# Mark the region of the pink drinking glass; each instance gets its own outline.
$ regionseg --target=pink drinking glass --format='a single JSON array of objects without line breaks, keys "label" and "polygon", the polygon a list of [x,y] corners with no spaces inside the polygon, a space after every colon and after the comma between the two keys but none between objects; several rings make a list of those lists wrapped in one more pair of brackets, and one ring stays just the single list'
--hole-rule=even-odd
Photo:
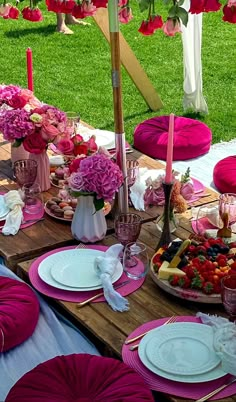
[{"label": "pink drinking glass", "polygon": [[236,272],[235,274],[231,274],[224,277],[221,281],[221,292],[222,302],[226,311],[229,315],[230,322],[231,321],[236,321]]},{"label": "pink drinking glass", "polygon": [[21,187],[26,184],[30,186],[32,186],[35,181],[37,174],[37,168],[38,166],[36,161],[35,160],[27,159],[23,159],[15,162],[13,166],[13,171],[15,179],[18,185]]},{"label": "pink drinking glass", "polygon": [[128,213],[126,214],[121,214],[116,217],[115,222],[115,233],[117,238],[121,244],[125,246],[127,244],[131,242],[135,242],[138,238],[141,230],[141,223],[142,219],[139,215],[132,213]]}]

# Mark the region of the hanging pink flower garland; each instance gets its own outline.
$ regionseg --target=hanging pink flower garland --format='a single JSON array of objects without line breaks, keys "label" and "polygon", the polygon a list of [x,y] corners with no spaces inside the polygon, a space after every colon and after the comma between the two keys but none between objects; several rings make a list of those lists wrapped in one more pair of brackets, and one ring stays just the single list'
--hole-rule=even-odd
[{"label": "hanging pink flower garland", "polygon": [[[190,0],[190,8],[187,12],[182,6],[184,0],[172,0],[168,13],[167,21],[163,21],[162,16],[156,13],[155,8],[155,0],[139,0],[139,4],[140,10],[148,12],[147,18],[143,20],[138,30],[142,35],[152,35],[156,30],[161,29],[168,36],[172,36],[181,31],[181,21],[186,27],[188,22],[188,13],[197,14],[204,12],[218,12],[222,7],[223,15],[222,20],[231,23],[236,23],[236,0],[226,0],[221,2],[218,0]],[[106,8],[109,0],[46,0],[47,10],[57,13],[71,14],[76,18],[83,19],[89,16],[93,16],[98,8]],[[24,19],[34,22],[42,21],[43,17],[41,12],[37,5],[39,0],[30,0],[30,5],[24,8],[21,13]],[[5,2],[8,0],[1,0],[4,2],[0,6],[0,17],[7,19],[19,19],[20,12],[18,8]],[[127,23],[133,18],[132,11],[128,0],[120,0],[118,4],[119,8],[118,15],[121,23]]]}]

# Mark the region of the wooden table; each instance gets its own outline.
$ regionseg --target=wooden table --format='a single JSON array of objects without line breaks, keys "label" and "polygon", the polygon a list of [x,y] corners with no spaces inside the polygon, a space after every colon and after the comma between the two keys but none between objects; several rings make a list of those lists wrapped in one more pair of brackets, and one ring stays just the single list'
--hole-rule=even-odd
[{"label": "wooden table", "polygon": [[[52,249],[78,243],[71,235],[70,223],[57,220],[45,214],[45,219],[33,225],[19,231],[16,236],[5,236],[0,233],[0,254],[4,259],[6,265],[14,271],[18,262],[39,256],[43,253]],[[10,144],[5,142],[0,136],[0,192],[17,189],[17,185],[12,179],[12,173],[10,155]],[[163,168],[163,164],[146,156],[135,150],[132,153],[127,155],[127,158],[135,159],[139,161],[140,167],[146,167],[152,169],[159,169]],[[137,211],[142,218],[143,222],[148,222],[153,220],[159,213],[163,209],[154,207],[145,212]],[[218,200],[218,194],[211,190],[206,190],[210,195],[201,199],[192,205],[199,205]],[[58,194],[58,189],[53,187],[48,191],[43,193],[44,200],[45,202],[54,195]],[[114,233],[114,227],[113,220],[108,215],[107,220],[108,230],[107,234]],[[188,223],[188,219],[181,219],[181,227]],[[136,212],[132,207],[129,211]]]},{"label": "wooden table", "polygon": [[[133,330],[145,322],[172,315],[195,315],[198,310],[206,313],[225,315],[222,305],[204,305],[179,299],[166,293],[157,287],[149,275],[148,275],[142,287],[128,297],[130,305],[130,310],[121,314],[110,309],[106,303],[96,303],[88,305],[81,309],[76,308],[76,304],[57,300],[47,299],[67,316],[79,327],[100,347],[115,356],[121,359],[121,351],[124,340]],[[28,271],[33,259],[49,250],[76,243],[70,234],[70,225],[64,224],[46,216],[44,221],[22,230],[15,236],[4,236],[0,234],[0,252],[9,268],[17,270],[18,275],[28,281]],[[160,236],[152,219],[158,214],[158,208],[153,208],[148,211],[142,213],[143,223],[139,239],[148,246],[149,257],[153,255]],[[9,155],[9,144],[3,144],[0,148],[2,162],[0,164],[0,191],[8,190],[17,186],[12,182]],[[191,232],[190,220],[190,209],[185,214],[181,215],[179,226],[173,237],[188,238]],[[138,159],[141,166],[145,166],[149,168],[161,168],[162,164],[135,151],[129,157]],[[193,205],[201,205],[218,200],[218,195],[213,191],[207,190],[210,196],[199,200]],[[117,242],[116,237],[111,233],[100,243],[109,246]],[[164,402],[165,399],[172,402],[188,401],[177,397],[160,395],[159,401]],[[55,188],[45,194],[45,200],[55,193]],[[236,402],[236,396],[224,399],[224,402]],[[112,231],[112,222],[108,222],[109,227]]]}]

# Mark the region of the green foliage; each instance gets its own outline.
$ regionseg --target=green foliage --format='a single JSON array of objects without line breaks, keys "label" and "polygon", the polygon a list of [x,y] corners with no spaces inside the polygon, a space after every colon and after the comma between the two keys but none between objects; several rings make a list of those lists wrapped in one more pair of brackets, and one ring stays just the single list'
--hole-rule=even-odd
[{"label": "green foliage", "polygon": [[[110,51],[109,46],[93,19],[87,19],[92,26],[72,26],[75,35],[64,35],[56,32],[56,14],[45,11],[45,6],[42,1],[39,7],[43,9],[44,21],[40,23],[32,23],[20,18],[16,21],[0,19],[1,66],[0,71],[0,82],[8,84],[12,83],[23,87],[27,87],[26,66],[26,49],[31,46],[33,53],[34,79],[35,95],[41,100],[67,111],[77,111],[82,119],[97,128],[114,131],[113,97],[112,93]],[[234,137],[236,132],[235,99],[236,94],[235,81],[235,25],[226,23],[221,20],[222,12],[205,14],[203,20],[202,58],[203,72],[203,92],[209,108],[209,115],[198,114],[191,111],[184,113],[182,105],[183,91],[183,61],[181,35],[179,34],[172,38],[166,37],[160,29],[152,36],[145,37],[137,31],[145,14],[140,13],[138,3],[131,0],[130,5],[133,11],[134,18],[128,25],[121,25],[121,31],[160,96],[164,105],[163,110],[151,111],[128,75],[122,67],[122,87],[124,124],[127,140],[132,144],[134,128],[141,122],[155,116],[166,115],[172,112],[180,116],[185,116],[201,120],[211,128],[213,135],[213,142],[228,141]],[[161,13],[166,19],[168,10],[160,0]]]}]

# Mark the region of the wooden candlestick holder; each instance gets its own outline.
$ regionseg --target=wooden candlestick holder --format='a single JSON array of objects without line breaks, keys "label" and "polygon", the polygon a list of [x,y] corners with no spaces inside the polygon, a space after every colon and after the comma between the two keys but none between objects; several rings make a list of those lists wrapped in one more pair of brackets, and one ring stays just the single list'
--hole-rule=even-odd
[{"label": "wooden candlestick holder", "polygon": [[162,231],[161,236],[156,248],[156,252],[160,248],[165,245],[167,245],[171,242],[170,221],[170,206],[171,194],[173,186],[173,183],[164,183],[163,181],[163,187],[165,199],[164,209],[163,216],[163,222],[164,222]]}]

